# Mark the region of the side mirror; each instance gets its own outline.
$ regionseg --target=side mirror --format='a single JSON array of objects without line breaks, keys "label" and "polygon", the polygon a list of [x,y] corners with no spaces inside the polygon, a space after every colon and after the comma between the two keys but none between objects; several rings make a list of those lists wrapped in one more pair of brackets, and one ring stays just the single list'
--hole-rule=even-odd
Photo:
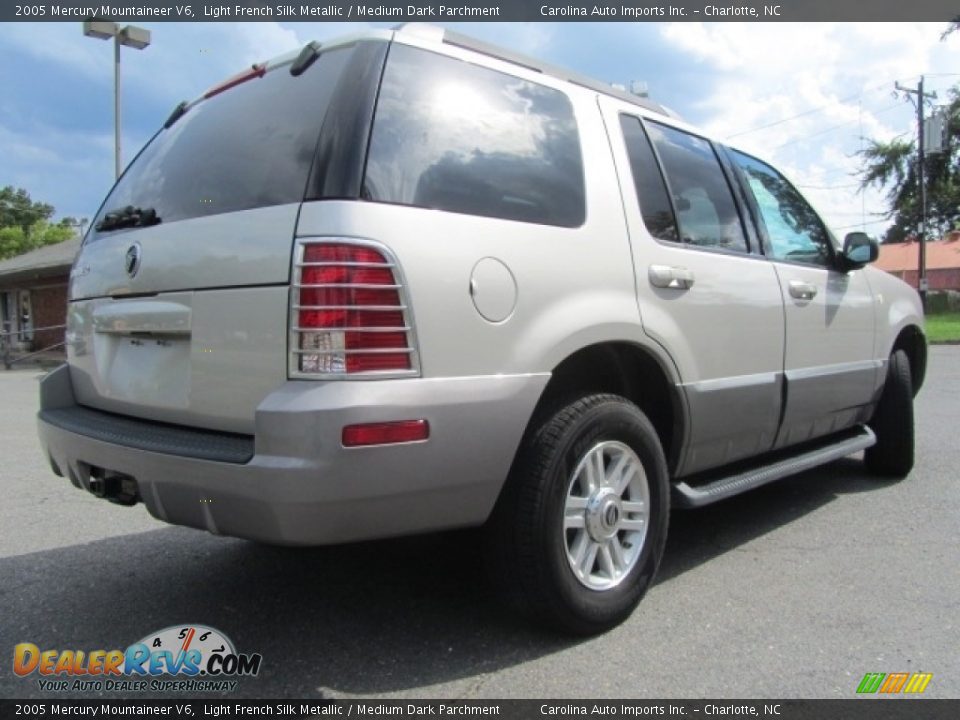
[{"label": "side mirror", "polygon": [[842,255],[844,267],[848,270],[857,269],[875,261],[879,255],[879,247],[877,241],[862,232],[851,232],[845,236]]}]

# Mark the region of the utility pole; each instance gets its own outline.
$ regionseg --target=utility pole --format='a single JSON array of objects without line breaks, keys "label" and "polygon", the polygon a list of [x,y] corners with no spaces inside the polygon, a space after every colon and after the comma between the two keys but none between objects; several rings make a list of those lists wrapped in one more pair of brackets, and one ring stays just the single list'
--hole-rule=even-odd
[{"label": "utility pole", "polygon": [[919,239],[918,278],[918,289],[924,309],[926,312],[927,300],[926,253],[926,228],[927,212],[926,195],[924,133],[924,100],[929,99],[936,99],[936,93],[924,93],[924,76],[921,75],[917,89],[904,87],[896,82],[896,88],[905,93],[917,95],[918,149],[918,181],[920,194],[921,216]]}]

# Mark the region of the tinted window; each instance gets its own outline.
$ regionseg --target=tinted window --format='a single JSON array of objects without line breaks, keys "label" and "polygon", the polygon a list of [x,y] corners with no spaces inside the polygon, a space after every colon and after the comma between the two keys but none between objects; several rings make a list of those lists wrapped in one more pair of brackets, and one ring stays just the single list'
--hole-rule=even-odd
[{"label": "tinted window", "polygon": [[812,208],[782,175],[769,166],[755,159],[737,152],[733,152],[735,160],[746,176],[750,188],[755,198],[768,235],[773,258],[826,265],[830,262],[829,239],[822,223]]},{"label": "tinted window", "polygon": [[286,66],[245,82],[197,104],[168,129],[161,130],[136,159],[111,192],[97,220],[106,212],[129,205],[154,208],[163,223],[195,217],[301,201],[329,98],[350,51],[336,50],[323,54],[308,71],[297,77],[291,76]]},{"label": "tinted window", "polygon": [[670,202],[668,192],[649,140],[639,120],[634,117],[621,115],[620,121],[629,158],[634,185],[644,222],[647,229],[653,236],[664,241],[679,242],[679,235],[673,209]]},{"label": "tinted window", "polygon": [[376,111],[364,187],[367,199],[505,219],[570,227],[581,225],[585,216],[583,168],[577,128],[570,100],[559,91],[447,57],[396,44],[391,48]]},{"label": "tinted window", "polygon": [[682,242],[704,247],[746,252],[747,245],[742,225],[726,178],[710,143],[687,133],[651,122],[647,125],[651,139],[661,159],[676,211]]}]

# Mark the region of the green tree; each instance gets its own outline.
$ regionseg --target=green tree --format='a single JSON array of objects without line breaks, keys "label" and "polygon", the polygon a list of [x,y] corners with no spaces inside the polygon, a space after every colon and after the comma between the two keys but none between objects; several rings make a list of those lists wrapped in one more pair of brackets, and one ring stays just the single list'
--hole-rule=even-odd
[{"label": "green tree", "polygon": [[76,231],[72,226],[62,223],[52,224],[42,220],[33,224],[25,231],[19,226],[4,227],[0,229],[0,260],[22,254],[43,246],[62,242],[75,236]]},{"label": "green tree", "polygon": [[0,228],[18,226],[26,233],[31,226],[40,221],[47,221],[54,214],[54,207],[46,203],[32,201],[29,194],[25,189],[7,186],[0,189]]},{"label": "green tree", "polygon": [[76,235],[78,226],[87,223],[85,219],[79,222],[71,217],[66,217],[56,223],[49,222],[55,210],[51,204],[33,201],[26,190],[9,186],[0,189],[0,260],[15,256],[46,245],[62,242]]},{"label": "green tree", "polygon": [[26,243],[26,234],[20,226],[0,228],[0,260],[20,254],[25,251]]},{"label": "green tree", "polygon": [[71,224],[63,221],[53,224],[41,221],[31,226],[29,234],[34,248],[66,241],[76,235],[76,229]]},{"label": "green tree", "polygon": [[[921,225],[921,209],[918,176],[917,150],[915,140],[899,137],[889,141],[869,140],[861,153],[860,190],[870,187],[885,189],[889,208],[885,217],[894,221],[884,237],[884,242],[901,242],[918,233]],[[927,237],[937,237],[951,229],[960,228],[960,85],[949,91],[949,104],[945,107],[948,145],[946,151],[940,154],[927,156],[924,167],[927,195]]]}]

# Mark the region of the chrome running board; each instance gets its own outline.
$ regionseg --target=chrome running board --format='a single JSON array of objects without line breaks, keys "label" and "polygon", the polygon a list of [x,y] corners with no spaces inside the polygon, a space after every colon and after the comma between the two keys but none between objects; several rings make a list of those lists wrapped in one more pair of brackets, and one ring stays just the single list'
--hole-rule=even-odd
[{"label": "chrome running board", "polygon": [[746,470],[699,485],[693,486],[681,481],[673,486],[672,501],[674,507],[685,508],[695,508],[705,506],[764,485],[787,476],[792,475],[841,458],[876,444],[876,437],[870,428],[863,426],[846,433],[838,439],[831,439],[820,445],[783,459],[751,469]]}]

